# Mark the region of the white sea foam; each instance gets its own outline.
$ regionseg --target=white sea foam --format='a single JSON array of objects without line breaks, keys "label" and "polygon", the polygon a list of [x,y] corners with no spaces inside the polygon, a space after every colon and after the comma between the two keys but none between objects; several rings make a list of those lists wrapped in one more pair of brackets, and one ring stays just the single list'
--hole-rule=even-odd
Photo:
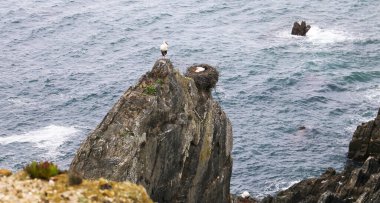
[{"label": "white sea foam", "polygon": [[352,40],[355,38],[348,33],[342,31],[330,29],[322,29],[317,26],[312,25],[306,36],[306,39],[311,42],[315,44],[328,44],[342,42]]},{"label": "white sea foam", "polygon": [[73,127],[68,127],[53,125],[49,125],[49,126],[28,132],[21,134],[8,136],[4,137],[0,137],[0,144],[21,143],[31,143],[35,146],[47,150],[48,156],[54,156],[59,154],[58,147],[79,131]]},{"label": "white sea foam", "polygon": [[289,181],[282,180],[278,180],[273,182],[268,183],[268,185],[265,190],[268,191],[272,192],[275,191],[280,191],[288,189],[288,188],[297,183],[300,182],[299,180]]},{"label": "white sea foam", "polygon": [[279,32],[277,36],[281,38],[290,39],[296,39],[305,40],[314,44],[329,44],[342,42],[347,41],[355,40],[355,38],[352,34],[342,31],[331,29],[323,29],[315,25],[311,25],[311,29],[307,32],[306,37],[302,36],[291,35],[291,34],[290,30],[287,30]]},{"label": "white sea foam", "polygon": [[282,190],[285,190],[289,188],[295,184],[299,183],[301,181],[299,180],[294,180],[296,181],[287,182],[283,182],[283,183],[279,188],[280,192]]},{"label": "white sea foam", "polygon": [[372,89],[367,90],[365,94],[364,95],[365,98],[371,102],[378,103],[376,102],[380,101],[380,87],[378,86]]}]

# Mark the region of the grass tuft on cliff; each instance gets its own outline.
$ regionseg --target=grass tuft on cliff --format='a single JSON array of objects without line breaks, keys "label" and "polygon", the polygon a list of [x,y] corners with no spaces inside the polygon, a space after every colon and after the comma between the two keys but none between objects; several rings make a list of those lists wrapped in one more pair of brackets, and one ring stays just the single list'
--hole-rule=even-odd
[{"label": "grass tuft on cliff", "polygon": [[46,161],[44,162],[39,162],[33,161],[33,162],[26,166],[24,169],[31,178],[36,178],[45,180],[49,180],[50,178],[59,174],[59,170],[57,166],[51,162]]},{"label": "grass tuft on cliff", "polygon": [[148,85],[145,89],[145,93],[151,95],[155,95],[157,91],[155,86],[153,85]]}]

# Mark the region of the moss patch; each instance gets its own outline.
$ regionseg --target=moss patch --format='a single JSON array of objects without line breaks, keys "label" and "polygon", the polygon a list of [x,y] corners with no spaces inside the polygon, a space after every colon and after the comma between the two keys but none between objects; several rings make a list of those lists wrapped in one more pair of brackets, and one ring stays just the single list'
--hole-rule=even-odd
[{"label": "moss patch", "polygon": [[157,91],[156,87],[153,85],[149,85],[145,87],[144,93],[151,95],[156,95]]}]

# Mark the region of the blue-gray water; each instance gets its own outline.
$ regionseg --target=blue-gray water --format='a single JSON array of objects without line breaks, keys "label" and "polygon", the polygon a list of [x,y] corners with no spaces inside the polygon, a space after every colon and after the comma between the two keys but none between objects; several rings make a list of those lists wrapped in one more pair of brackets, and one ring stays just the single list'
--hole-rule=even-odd
[{"label": "blue-gray water", "polygon": [[[233,193],[240,193],[245,190],[258,197],[274,192],[304,178],[318,175],[330,166],[339,169],[343,167],[351,136],[357,125],[374,117],[380,104],[380,4],[378,0],[340,1],[247,1],[188,1],[56,0],[1,0],[0,5],[0,168],[19,169],[32,160],[50,159],[66,169],[81,142],[98,123],[125,90],[136,82],[141,75],[150,70],[156,59],[160,58],[159,45],[166,39],[169,44],[169,57],[177,68],[184,72],[186,68],[194,63],[207,63],[217,66],[222,74],[213,97],[221,103],[233,123],[234,143],[233,153],[234,163],[231,189]],[[307,37],[289,36],[292,25],[295,20],[306,20],[312,27]],[[296,130],[301,126],[305,126],[307,130]]]}]

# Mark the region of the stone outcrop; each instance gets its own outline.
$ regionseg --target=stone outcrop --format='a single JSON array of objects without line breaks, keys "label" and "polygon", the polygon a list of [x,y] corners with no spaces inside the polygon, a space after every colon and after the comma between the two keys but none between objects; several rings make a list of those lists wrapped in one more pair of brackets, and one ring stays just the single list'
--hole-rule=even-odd
[{"label": "stone outcrop", "polygon": [[366,160],[370,156],[380,158],[380,109],[375,119],[366,123],[363,123],[359,126],[357,128],[349,145],[349,149],[348,156],[351,160],[362,162]]},{"label": "stone outcrop", "polygon": [[293,27],[291,33],[293,35],[306,36],[306,34],[309,30],[311,27],[310,25],[306,25],[306,22],[304,21],[302,21],[300,25],[298,22],[294,22]]},{"label": "stone outcrop", "polygon": [[380,167],[379,159],[369,157],[361,167],[357,168],[350,167],[345,169],[342,173],[337,173],[331,168],[326,171],[321,177],[308,179],[302,181],[294,185],[288,189],[280,192],[274,197],[268,196],[261,201],[264,203],[338,203],[348,203],[359,202],[361,203],[380,202]]},{"label": "stone outcrop", "polygon": [[161,59],[156,62],[152,70],[141,77],[138,84],[128,89],[107,114],[103,120],[82,144],[70,166],[71,172],[90,179],[102,177],[116,181],[123,181],[128,180],[143,185],[152,199],[157,202],[230,202],[229,192],[232,163],[231,153],[232,147],[232,129],[230,121],[217,102],[213,100],[209,89],[198,89],[193,79],[183,76],[176,70],[168,59]]},{"label": "stone outcrop", "polygon": [[[380,202],[380,156],[379,149],[376,149],[378,136],[380,138],[379,129],[380,109],[376,119],[363,124],[356,129],[351,142],[348,156],[354,160],[354,161],[347,164],[345,169],[338,174],[334,169],[330,168],[318,178],[313,178],[304,180],[283,191],[281,191],[273,197],[269,195],[260,202],[267,203],[351,203],[355,202],[366,203],[371,203]],[[362,164],[355,161],[364,161]]]},{"label": "stone outcrop", "polygon": [[94,180],[84,180],[79,184],[72,187],[69,183],[69,178],[67,174],[63,173],[53,177],[48,180],[34,179],[30,178],[24,170],[8,176],[0,177],[0,203],[56,203],[60,202],[71,203],[89,202],[94,203],[109,203],[113,202],[122,203],[132,202],[145,203],[153,203],[153,202],[148,195],[144,187],[128,182],[119,182],[109,181],[102,178]]},{"label": "stone outcrop", "polygon": [[13,173],[9,170],[5,169],[0,169],[0,177],[7,176],[13,175],[11,174]]}]

